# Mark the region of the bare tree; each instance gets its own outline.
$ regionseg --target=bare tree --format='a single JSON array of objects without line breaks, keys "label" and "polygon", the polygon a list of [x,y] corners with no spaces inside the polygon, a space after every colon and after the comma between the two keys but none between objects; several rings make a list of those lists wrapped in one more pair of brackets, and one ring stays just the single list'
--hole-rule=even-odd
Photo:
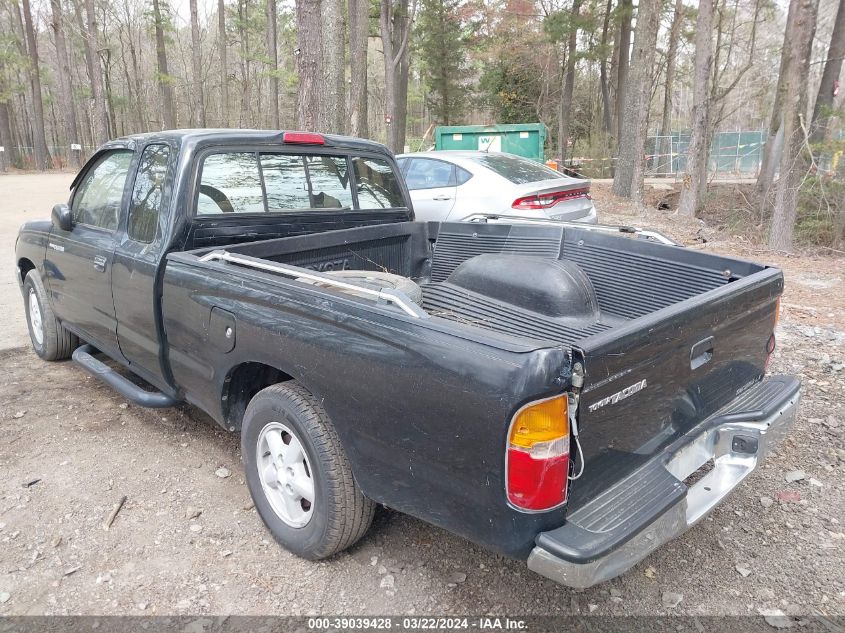
[{"label": "bare tree", "polygon": [[201,53],[201,44],[198,14],[197,0],[190,0],[189,4],[190,10],[191,32],[191,51],[193,82],[193,91],[196,101],[196,110],[200,127],[206,127],[206,120],[204,90],[202,74]]},{"label": "bare tree", "polygon": [[[669,137],[672,132],[671,125],[675,72],[679,40],[684,20],[684,5],[683,0],[676,0],[669,35],[669,39],[666,58],[662,115],[659,133],[660,137]],[[661,153],[670,155],[671,161],[671,138],[663,139]]]},{"label": "bare tree", "polygon": [[381,0],[380,11],[380,26],[384,57],[385,118],[389,116],[387,140],[387,147],[395,152],[400,152],[404,143],[404,127],[407,105],[407,50],[413,17],[416,11],[417,0],[413,0],[413,5],[409,8],[409,0]]},{"label": "bare tree", "polygon": [[220,62],[221,102],[220,101],[221,122],[224,127],[229,125],[230,110],[229,95],[229,77],[227,47],[225,0],[218,0],[217,6],[218,20],[218,43]]},{"label": "bare tree", "polygon": [[766,143],[763,148],[761,165],[756,184],[756,190],[766,199],[773,182],[776,170],[779,163],[781,149],[783,142],[783,114],[782,109],[785,90],[785,80],[789,73],[788,69],[791,27],[795,18],[798,4],[798,0],[790,0],[786,21],[778,78],[772,107],[772,111]]},{"label": "bare tree", "polygon": [[369,0],[349,0],[348,6],[349,16],[350,80],[350,87],[349,110],[351,127],[350,132],[353,136],[362,137],[368,137],[368,65],[367,61],[369,26]]},{"label": "bare tree", "polygon": [[32,95],[34,156],[36,169],[43,171],[50,167],[50,158],[46,142],[43,105],[41,87],[38,51],[29,0],[22,0],[29,66],[28,70]]},{"label": "bare tree", "polygon": [[661,0],[640,0],[637,17],[637,24],[631,65],[632,71],[628,80],[628,88],[624,100],[624,121],[620,138],[618,157],[612,190],[616,195],[631,198],[640,203],[644,176],[644,152],[647,130],[649,106],[652,93],[653,72],[656,44],[660,18]]},{"label": "bare tree", "polygon": [[626,102],[628,89],[629,59],[631,40],[633,5],[633,0],[619,0],[620,26],[616,43],[617,65],[616,88],[616,106],[617,122],[616,139],[621,142],[625,122]]},{"label": "bare tree", "polygon": [[713,22],[714,4],[713,0],[700,0],[696,26],[694,71],[693,80],[693,103],[692,130],[687,155],[686,171],[680,196],[678,212],[691,217],[695,215],[701,198],[700,189],[702,184],[701,171],[706,171],[707,167],[706,156],[702,149],[704,145],[709,143],[708,126],[708,110],[710,103],[710,84],[713,58],[712,26]]},{"label": "bare tree", "polygon": [[345,0],[321,0],[322,69],[321,80],[318,84],[320,91],[319,126],[322,131],[337,133],[344,133],[348,123],[346,119],[345,44]]},{"label": "bare tree", "polygon": [[600,73],[599,77],[602,102],[602,108],[603,116],[602,120],[605,133],[609,135],[612,133],[612,108],[610,98],[606,50],[608,43],[608,37],[611,18],[613,0],[607,0],[603,22],[600,44],[601,55],[600,64]]},{"label": "bare tree", "polygon": [[317,86],[321,76],[322,48],[320,28],[321,0],[296,0],[297,48],[295,52],[297,73],[299,78],[297,97],[297,126],[304,130],[317,130],[320,93]]},{"label": "bare tree", "polygon": [[4,100],[0,100],[0,142],[4,147],[4,152],[0,152],[0,171],[5,171],[8,164],[14,164],[16,157],[16,148],[14,147],[9,114],[9,104]]},{"label": "bare tree", "polygon": [[271,101],[270,105],[271,113],[271,127],[278,130],[281,126],[280,124],[279,105],[279,82],[278,49],[277,38],[278,34],[277,21],[277,4],[276,0],[267,0],[267,42],[268,56],[270,63],[270,79]]},{"label": "bare tree", "polygon": [[578,33],[577,24],[581,6],[581,0],[573,0],[570,15],[571,22],[566,49],[566,57],[562,75],[561,97],[559,113],[559,150],[562,160],[565,161],[567,154],[575,74],[577,37]]},{"label": "bare tree", "polygon": [[[57,61],[59,65],[59,71],[58,75],[60,98],[64,117],[66,138],[69,144],[80,144],[76,105],[73,98],[70,84],[71,76],[68,54],[64,32],[64,21],[61,0],[51,0],[51,8],[52,18],[51,25],[53,30]],[[75,158],[74,162],[77,167],[82,167],[82,151],[70,151]]]},{"label": "bare tree", "polygon": [[827,135],[830,113],[833,107],[835,92],[835,85],[840,75],[845,53],[845,0],[840,0],[838,7],[836,18],[824,65],[823,73],[813,111],[810,141],[815,144],[824,141]]},{"label": "bare tree", "polygon": [[798,188],[807,171],[808,163],[806,154],[807,143],[805,115],[807,108],[807,87],[809,72],[809,64],[818,10],[818,0],[799,0],[787,40],[789,61],[786,65],[787,74],[784,79],[783,126],[784,145],[780,160],[779,177],[776,186],[774,209],[769,238],[770,248],[787,251],[792,249],[797,207]]},{"label": "bare tree", "polygon": [[110,121],[103,86],[102,70],[100,66],[98,51],[100,47],[97,25],[94,0],[84,0],[85,21],[83,25],[82,11],[77,4],[76,13],[78,22],[83,35],[86,66],[91,87],[91,93],[93,112],[92,118],[93,124],[92,136],[95,144],[101,144],[109,138],[110,132]]},{"label": "bare tree", "polygon": [[164,29],[163,17],[160,5],[160,0],[152,0],[154,25],[156,45],[157,75],[160,96],[162,101],[163,129],[173,129],[177,127],[176,115],[173,94],[172,79],[169,74]]}]

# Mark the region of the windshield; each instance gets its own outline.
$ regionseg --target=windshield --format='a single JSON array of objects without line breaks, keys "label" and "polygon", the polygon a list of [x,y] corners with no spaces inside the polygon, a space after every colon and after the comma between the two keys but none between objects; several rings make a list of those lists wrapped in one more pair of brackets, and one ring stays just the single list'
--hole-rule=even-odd
[{"label": "windshield", "polygon": [[511,155],[491,153],[473,156],[472,160],[485,167],[515,184],[521,184],[560,178],[564,176],[556,171],[532,160]]}]

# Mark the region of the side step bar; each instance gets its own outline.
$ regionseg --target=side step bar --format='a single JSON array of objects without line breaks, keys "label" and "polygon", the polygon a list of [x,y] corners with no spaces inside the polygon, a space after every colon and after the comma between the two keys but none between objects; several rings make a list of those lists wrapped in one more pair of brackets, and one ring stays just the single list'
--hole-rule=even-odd
[{"label": "side step bar", "polygon": [[72,360],[94,376],[107,384],[131,402],[140,406],[152,408],[165,408],[174,406],[179,402],[159,391],[147,391],[136,385],[126,378],[93,356],[99,351],[88,343],[76,349],[72,355]]}]

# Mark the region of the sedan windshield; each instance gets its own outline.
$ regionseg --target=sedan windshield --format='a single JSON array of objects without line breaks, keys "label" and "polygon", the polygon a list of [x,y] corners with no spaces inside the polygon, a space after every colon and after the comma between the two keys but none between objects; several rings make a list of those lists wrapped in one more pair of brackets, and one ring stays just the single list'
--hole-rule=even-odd
[{"label": "sedan windshield", "polygon": [[532,160],[511,155],[491,153],[474,156],[471,159],[515,184],[522,184],[564,177],[560,173]]}]

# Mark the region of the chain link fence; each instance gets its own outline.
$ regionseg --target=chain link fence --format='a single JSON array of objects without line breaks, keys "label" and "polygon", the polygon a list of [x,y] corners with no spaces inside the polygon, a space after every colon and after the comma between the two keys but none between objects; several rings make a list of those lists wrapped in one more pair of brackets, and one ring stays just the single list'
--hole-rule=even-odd
[{"label": "chain link fence", "polygon": [[[766,137],[766,131],[750,131],[724,132],[714,134],[708,166],[708,173],[715,177],[756,177],[760,169]],[[647,138],[645,151],[646,167],[645,175],[651,177],[677,177],[685,172],[690,138],[690,133],[675,133],[670,135],[654,135]],[[613,178],[615,158],[607,157],[575,157],[572,161],[569,171],[591,178]]]}]

